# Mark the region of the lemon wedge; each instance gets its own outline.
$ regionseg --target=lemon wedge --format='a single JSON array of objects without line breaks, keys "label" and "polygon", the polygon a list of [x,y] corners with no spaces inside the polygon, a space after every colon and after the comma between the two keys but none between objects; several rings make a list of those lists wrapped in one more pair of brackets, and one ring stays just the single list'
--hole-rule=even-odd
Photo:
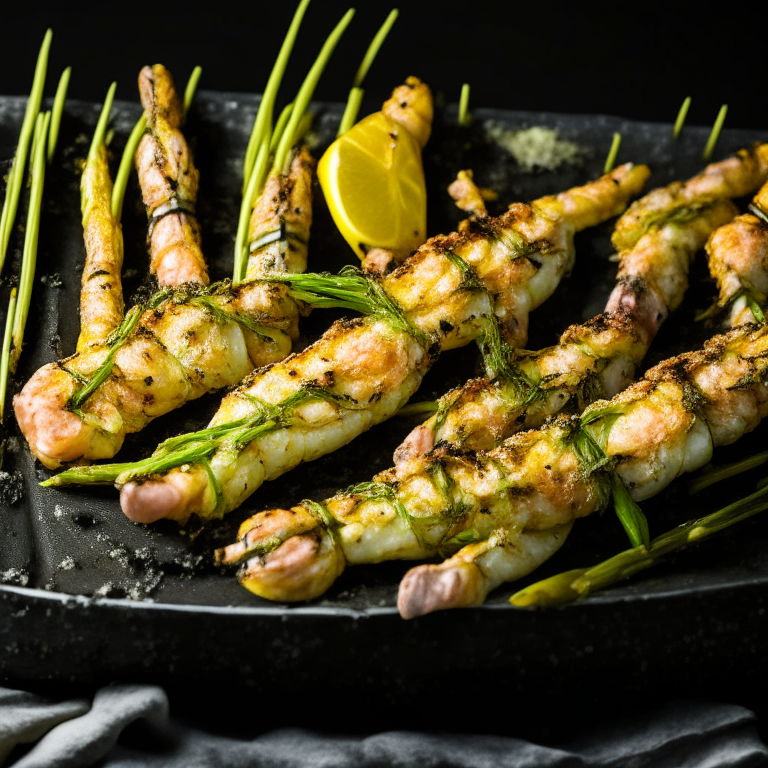
[{"label": "lemon wedge", "polygon": [[361,120],[334,142],[325,153],[318,164],[318,178],[334,222],[346,241],[362,260],[370,249],[376,247],[406,255],[426,240],[426,188],[420,146],[417,140],[403,127],[380,111]]}]

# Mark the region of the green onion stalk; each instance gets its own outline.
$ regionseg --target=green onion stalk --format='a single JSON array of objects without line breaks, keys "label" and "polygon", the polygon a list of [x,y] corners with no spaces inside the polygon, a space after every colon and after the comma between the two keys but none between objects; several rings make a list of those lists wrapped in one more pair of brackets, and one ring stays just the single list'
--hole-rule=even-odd
[{"label": "green onion stalk", "polygon": [[38,55],[31,93],[28,101],[12,166],[8,176],[6,195],[0,219],[0,273],[4,265],[8,246],[16,215],[24,174],[27,154],[34,131],[41,104],[53,31],[49,28],[45,35]]},{"label": "green onion stalk", "polygon": [[703,160],[708,162],[711,157],[725,121],[728,109],[728,104],[723,104],[720,109],[702,155]]},{"label": "green onion stalk", "polygon": [[469,109],[470,86],[467,82],[462,85],[458,110],[458,124],[462,127],[468,127],[472,121],[472,116]]},{"label": "green onion stalk", "polygon": [[687,96],[684,100],[681,106],[674,124],[673,133],[673,139],[677,140],[681,132],[687,116],[692,100],[690,96]]},{"label": "green onion stalk", "polygon": [[688,522],[653,539],[648,548],[641,546],[626,550],[592,567],[570,570],[535,583],[515,593],[509,602],[518,607],[547,607],[577,601],[596,591],[612,585],[654,565],[667,555],[711,536],[716,533],[768,509],[768,486],[707,516]]},{"label": "green onion stalk", "polygon": [[693,480],[689,487],[689,493],[694,494],[699,492],[712,485],[747,471],[751,470],[768,462],[768,450],[748,457],[739,461],[719,467],[708,466],[702,472],[701,476]]},{"label": "green onion stalk", "polygon": [[297,37],[302,21],[310,0],[301,0],[282,45],[270,75],[261,100],[244,159],[243,180],[243,193],[245,194],[260,146],[264,143],[269,141],[269,136],[271,132],[274,107],[278,91]]},{"label": "green onion stalk", "polygon": [[604,165],[604,174],[610,173],[614,168],[621,141],[621,133],[615,132],[612,139],[612,143]]},{"label": "green onion stalk", "polygon": [[22,258],[22,263],[16,307],[13,319],[12,342],[8,363],[11,373],[15,372],[22,347],[24,332],[28,316],[36,265],[46,161],[46,149],[51,113],[38,114],[35,125],[31,161],[31,187]]},{"label": "green onion stalk", "polygon": [[47,160],[49,165],[51,163],[55,154],[63,109],[71,76],[71,67],[67,67],[62,73],[56,91],[51,112],[51,120],[49,132]]},{"label": "green onion stalk", "polygon": [[[111,206],[112,217],[117,221],[121,220],[123,203],[128,181],[134,162],[135,155],[142,137],[146,131],[147,125],[147,115],[143,112],[130,134],[125,146],[113,187]],[[193,70],[186,85],[183,104],[185,113],[190,109],[203,69],[197,65]]]},{"label": "green onion stalk", "polygon": [[14,287],[11,292],[6,317],[6,323],[4,332],[2,349],[0,361],[0,423],[2,423],[4,416],[5,394],[6,396],[9,373],[9,364],[12,339],[13,317],[14,319],[17,300],[17,288]]},{"label": "green onion stalk", "polygon": [[308,128],[307,109],[320,77],[341,37],[354,16],[354,8],[347,12],[328,37],[290,107],[284,110],[277,121],[282,133],[273,132],[272,119],[277,92],[308,0],[304,0],[297,10],[272,72],[259,108],[246,155],[244,175],[244,192],[241,205],[235,242],[233,281],[236,285],[245,279],[249,252],[247,240],[249,219],[253,208],[262,191],[269,172],[287,172],[287,163],[290,151],[298,139]]},{"label": "green onion stalk", "polygon": [[371,42],[355,75],[350,91],[343,116],[338,130],[337,137],[345,133],[356,123],[364,94],[363,83],[368,72],[399,15],[398,9],[393,9],[389,14]]}]

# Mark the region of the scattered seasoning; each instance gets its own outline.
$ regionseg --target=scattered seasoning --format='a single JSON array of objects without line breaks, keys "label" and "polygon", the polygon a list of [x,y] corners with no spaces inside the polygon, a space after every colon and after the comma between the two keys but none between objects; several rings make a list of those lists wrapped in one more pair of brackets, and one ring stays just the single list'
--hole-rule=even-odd
[{"label": "scattered seasoning", "polygon": [[528,172],[539,170],[553,171],[564,165],[579,165],[587,152],[584,148],[574,143],[559,139],[559,131],[539,126],[522,129],[509,129],[490,120],[484,125],[486,138],[511,154],[522,170]]}]

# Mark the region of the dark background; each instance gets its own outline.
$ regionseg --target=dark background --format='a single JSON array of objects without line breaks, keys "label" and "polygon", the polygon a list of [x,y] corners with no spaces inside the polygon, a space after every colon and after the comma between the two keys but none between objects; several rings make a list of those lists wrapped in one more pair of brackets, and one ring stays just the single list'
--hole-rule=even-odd
[{"label": "dark background", "polygon": [[[718,5],[717,14],[706,11],[702,3],[527,3],[480,0],[462,3],[413,1],[400,3],[400,16],[365,85],[371,111],[379,107],[382,97],[410,73],[420,77],[449,102],[457,101],[463,81],[472,84],[471,105],[492,108],[611,114],[633,119],[672,122],[684,97],[691,95],[690,124],[711,125],[722,103],[729,103],[728,127],[759,128],[766,120],[764,85],[761,80],[768,12],[755,10],[757,5]],[[202,89],[261,92],[297,2],[261,2],[243,4],[223,2],[205,4],[204,14],[185,2],[154,6],[124,2],[119,13],[102,4],[95,13],[88,6],[64,2],[56,9],[32,2],[4,2],[0,17],[0,94],[25,94],[29,91],[35,56],[46,27],[54,29],[48,92],[52,92],[60,70],[72,64],[71,97],[101,101],[111,80],[118,81],[117,99],[137,99],[136,78],[141,65],[162,62],[184,83],[194,64],[203,66]],[[394,4],[380,0],[360,0],[356,14],[316,92],[319,100],[343,101],[366,46]],[[339,0],[315,0],[309,7],[286,80],[284,93],[292,93],[329,32],[350,5]]]},{"label": "dark background", "polygon": [[[712,125],[721,103],[729,103],[727,127],[756,129],[766,124],[765,85],[760,78],[765,47],[768,13],[734,5],[709,16],[702,5],[669,3],[622,6],[615,4],[502,3],[481,1],[465,3],[400,2],[401,14],[366,81],[366,110],[376,110],[391,88],[413,73],[431,85],[439,102],[457,102],[463,81],[472,84],[471,107],[615,115],[638,120],[672,122],[685,96],[692,96],[689,124]],[[204,15],[185,2],[156,6],[125,3],[121,14],[78,10],[69,2],[54,10],[30,2],[10,4],[6,1],[0,15],[0,95],[28,94],[39,44],[47,26],[55,30],[46,93],[52,95],[58,75],[65,66],[73,66],[69,97],[93,101],[102,100],[112,79],[118,82],[117,99],[138,100],[136,80],[141,65],[163,62],[183,84],[194,65],[203,66],[202,89],[257,93],[263,89],[296,3],[208,4]],[[370,40],[392,6],[381,0],[363,0],[316,92],[316,100],[344,102],[353,75]],[[281,92],[293,93],[325,38],[349,5],[337,0],[314,0],[308,12]],[[202,721],[235,720],[236,690],[233,686],[226,706],[198,713]],[[759,709],[764,728],[766,712],[754,690],[742,697],[726,686],[709,692]],[[464,720],[464,729],[502,730],[502,712]],[[549,714],[567,710],[571,728],[582,722],[569,701],[547,702]],[[441,714],[410,721],[413,728],[434,726]],[[390,721],[369,722],[371,731],[400,724],[395,714]],[[632,704],[640,710],[653,702],[637,696]],[[519,728],[534,735],[538,730],[521,718]],[[706,690],[689,688],[689,695],[706,695]],[[533,721],[543,710],[533,706],[530,717]],[[172,696],[171,703],[183,709],[183,702]],[[590,700],[589,691],[581,689],[580,698]],[[616,680],[618,696],[623,684]]]}]

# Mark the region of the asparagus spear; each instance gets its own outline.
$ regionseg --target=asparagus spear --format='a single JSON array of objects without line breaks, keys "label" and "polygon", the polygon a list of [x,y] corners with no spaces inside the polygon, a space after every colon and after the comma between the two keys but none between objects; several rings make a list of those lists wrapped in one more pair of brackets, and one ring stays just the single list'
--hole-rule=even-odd
[{"label": "asparagus spear", "polygon": [[768,509],[768,486],[757,491],[709,515],[685,523],[653,539],[649,548],[642,546],[626,550],[594,566],[571,570],[537,582],[515,593],[509,602],[518,607],[548,607],[578,600],[653,566],[670,553],[687,547]]}]

